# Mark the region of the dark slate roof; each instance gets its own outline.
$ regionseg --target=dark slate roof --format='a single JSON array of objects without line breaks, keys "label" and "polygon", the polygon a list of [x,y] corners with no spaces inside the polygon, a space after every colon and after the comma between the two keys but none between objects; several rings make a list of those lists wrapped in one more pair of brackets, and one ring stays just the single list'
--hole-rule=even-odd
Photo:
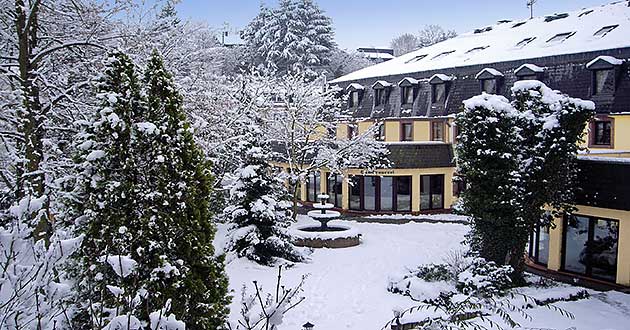
[{"label": "dark slate roof", "polygon": [[391,164],[391,168],[398,169],[425,168],[450,167],[454,166],[452,144],[425,144],[403,143],[387,144],[389,152],[388,159]]},{"label": "dark slate roof", "polygon": [[[592,71],[586,68],[586,64],[600,55],[607,55],[622,59],[630,58],[630,47],[564,55],[560,55],[512,61],[458,67],[405,74],[389,75],[338,83],[340,87],[344,88],[351,83],[358,83],[365,87],[362,99],[353,116],[357,118],[412,117],[437,117],[455,114],[461,111],[463,101],[481,93],[480,81],[474,77],[485,68],[492,68],[501,72],[504,76],[499,79],[498,94],[511,98],[511,88],[518,78],[513,72],[523,64],[533,64],[544,68],[544,72],[539,75],[539,79],[551,88],[558,90],[571,96],[595,102],[597,113],[603,113],[624,112],[630,110],[630,63],[626,62],[618,68],[616,84],[614,94],[596,96],[592,96]],[[431,85],[427,82],[433,75],[438,73],[455,76],[454,80],[447,82],[449,91],[444,105],[431,105]],[[416,79],[420,82],[415,88],[415,98],[412,109],[408,111],[401,111],[401,90],[397,83],[407,77]],[[390,89],[388,101],[385,111],[375,111],[372,85],[379,80],[383,80],[395,84]]]},{"label": "dark slate roof", "polygon": [[630,211],[630,160],[592,157],[594,158],[583,157],[578,160],[578,165],[581,172],[578,181],[578,188],[576,199],[576,204],[581,205]]}]

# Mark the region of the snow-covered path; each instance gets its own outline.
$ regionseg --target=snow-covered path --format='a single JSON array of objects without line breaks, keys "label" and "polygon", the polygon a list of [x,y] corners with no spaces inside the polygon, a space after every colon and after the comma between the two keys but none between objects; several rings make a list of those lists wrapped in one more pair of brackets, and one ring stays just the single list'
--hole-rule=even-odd
[{"label": "snow-covered path", "polygon": [[[468,229],[467,225],[443,223],[412,223],[397,225],[334,221],[357,227],[363,235],[362,244],[356,247],[341,249],[316,249],[310,263],[297,265],[283,272],[283,283],[291,287],[298,283],[302,275],[308,275],[304,288],[306,300],[288,314],[279,330],[300,330],[302,325],[308,321],[316,325],[314,329],[323,330],[354,329],[360,330],[379,329],[393,316],[393,308],[409,308],[415,304],[409,298],[387,292],[388,276],[399,273],[407,268],[414,268],[422,263],[441,262],[444,256],[452,250],[461,249],[460,243]],[[522,323],[523,327],[565,329],[575,326],[577,330],[628,329],[630,322],[630,295],[615,293],[596,295],[590,299],[576,302],[562,303],[558,305],[577,315],[575,320],[566,319],[556,312],[538,308],[530,311],[535,321]],[[277,269],[259,266],[246,260],[238,259],[228,263],[227,269],[230,279],[230,288],[235,291],[231,309],[231,319],[238,319],[241,289],[244,284],[251,286],[253,280],[257,280],[267,292],[274,292]],[[216,244],[220,245],[226,229],[220,224]],[[299,224],[309,223],[309,218],[301,217]]]}]

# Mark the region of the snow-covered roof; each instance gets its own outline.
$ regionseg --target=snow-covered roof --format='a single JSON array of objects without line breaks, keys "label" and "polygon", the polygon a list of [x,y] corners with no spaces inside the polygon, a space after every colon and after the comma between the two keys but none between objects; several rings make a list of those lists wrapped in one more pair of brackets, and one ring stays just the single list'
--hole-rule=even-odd
[{"label": "snow-covered roof", "polygon": [[440,80],[438,81],[445,82],[450,81],[455,79],[455,77],[443,74],[434,74],[429,80],[430,83],[434,83],[435,80]]},{"label": "snow-covered roof", "polygon": [[392,85],[393,84],[383,80],[377,80],[372,86],[372,88],[380,87],[382,88],[391,87]]},{"label": "snow-covered roof", "polygon": [[364,86],[360,85],[362,84],[354,83],[352,83],[347,86],[346,90],[352,90],[350,89],[357,90],[364,90]]},{"label": "snow-covered roof", "polygon": [[392,59],[395,57],[392,55],[387,53],[371,52],[362,52],[363,56],[369,59]]},{"label": "snow-covered roof", "polygon": [[490,76],[499,77],[503,76],[503,73],[493,68],[485,68],[479,72],[475,77],[475,79],[478,79],[486,74],[489,74]]},{"label": "snow-covered roof", "polygon": [[410,85],[417,85],[419,82],[419,80],[410,77],[406,77],[402,79],[402,80],[398,82],[398,85],[402,85],[402,84],[406,83]]},{"label": "snow-covered roof", "polygon": [[630,8],[626,0],[597,7],[570,12],[565,15],[551,15],[507,23],[503,22],[475,31],[462,34],[457,37],[409,53],[379,64],[356,71],[331,81],[333,83],[390,75],[398,75],[432,70],[551,56],[628,47],[630,46]]},{"label": "snow-covered roof", "polygon": [[515,73],[518,75],[520,71],[526,70],[536,73],[540,73],[544,72],[544,68],[542,68],[536,65],[527,63],[522,65],[515,70]]},{"label": "snow-covered roof", "polygon": [[597,63],[601,61],[605,62],[613,66],[621,65],[624,61],[611,56],[598,56],[598,57],[589,62],[585,67],[590,68]]}]

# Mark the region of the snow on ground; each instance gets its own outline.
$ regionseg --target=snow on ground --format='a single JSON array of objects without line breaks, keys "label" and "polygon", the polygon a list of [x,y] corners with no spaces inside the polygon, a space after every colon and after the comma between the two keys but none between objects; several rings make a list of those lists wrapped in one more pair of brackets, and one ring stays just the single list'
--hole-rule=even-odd
[{"label": "snow on ground", "polygon": [[[460,244],[468,230],[468,226],[457,223],[420,223],[414,222],[403,224],[361,223],[346,221],[331,221],[335,223],[353,226],[362,233],[362,244],[356,247],[341,249],[318,249],[313,253],[311,262],[297,265],[283,272],[283,284],[290,288],[299,283],[302,275],[309,274],[304,287],[306,300],[293,310],[289,311],[283,323],[278,330],[297,330],[308,321],[315,324],[315,329],[324,330],[355,329],[360,330],[381,329],[386,322],[392,318],[394,309],[402,309],[414,306],[414,302],[407,297],[386,291],[389,276],[414,268],[421,264],[442,262],[442,258],[451,250],[462,249]],[[562,302],[557,305],[576,315],[575,321],[565,318],[556,312],[543,308],[528,310],[534,321],[521,321],[524,328],[566,329],[572,327],[578,330],[626,329],[630,321],[630,295],[613,292],[609,293],[596,293],[590,299],[573,302]],[[238,318],[241,291],[244,283],[251,288],[253,279],[264,286],[264,292],[274,292],[278,268],[263,267],[242,259],[231,260],[226,268],[230,279],[230,287],[234,295],[231,307],[231,320]],[[219,249],[226,232],[226,225],[219,224],[215,245]],[[300,216],[298,225],[319,224],[306,216]],[[451,215],[442,215],[447,220]],[[546,293],[539,293],[543,299]]]}]

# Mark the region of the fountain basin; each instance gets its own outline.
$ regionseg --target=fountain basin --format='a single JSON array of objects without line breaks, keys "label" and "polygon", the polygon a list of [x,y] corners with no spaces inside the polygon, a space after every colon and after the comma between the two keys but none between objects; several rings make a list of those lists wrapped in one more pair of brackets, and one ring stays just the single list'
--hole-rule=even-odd
[{"label": "fountain basin", "polygon": [[348,226],[336,224],[334,225],[329,225],[325,228],[315,225],[306,225],[298,226],[290,230],[291,235],[295,238],[294,244],[298,246],[317,248],[344,248],[360,245],[360,232],[355,228]]},{"label": "fountain basin", "polygon": [[307,211],[307,215],[315,219],[335,219],[340,217],[340,212],[336,211],[326,211],[326,213],[322,213],[321,211],[317,210],[313,210],[308,212]]}]

